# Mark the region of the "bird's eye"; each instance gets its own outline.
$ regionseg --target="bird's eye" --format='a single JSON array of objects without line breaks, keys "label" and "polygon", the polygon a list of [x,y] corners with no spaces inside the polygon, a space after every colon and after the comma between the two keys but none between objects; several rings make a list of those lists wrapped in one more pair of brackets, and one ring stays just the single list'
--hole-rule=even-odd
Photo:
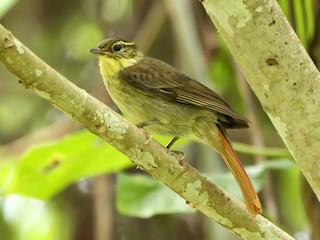
[{"label": "bird's eye", "polygon": [[113,50],[117,52],[121,50],[123,47],[123,45],[121,44],[116,44],[115,46],[114,44]]}]

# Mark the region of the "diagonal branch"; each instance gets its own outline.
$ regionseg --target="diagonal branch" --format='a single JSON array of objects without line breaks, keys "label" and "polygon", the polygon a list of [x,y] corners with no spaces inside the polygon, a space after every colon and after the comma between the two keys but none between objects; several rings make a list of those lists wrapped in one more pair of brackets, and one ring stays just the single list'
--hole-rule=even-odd
[{"label": "diagonal branch", "polygon": [[243,203],[232,197],[215,185],[184,161],[178,159],[169,151],[156,142],[150,139],[144,131],[129,123],[106,106],[67,80],[35,55],[4,28],[0,24],[0,61],[15,75],[19,78],[19,83],[48,101],[84,126],[90,131],[100,137],[126,155],[133,162],[169,187],[185,199],[187,203],[205,214],[244,239],[293,239],[289,235],[260,215],[254,218],[248,213]]}]

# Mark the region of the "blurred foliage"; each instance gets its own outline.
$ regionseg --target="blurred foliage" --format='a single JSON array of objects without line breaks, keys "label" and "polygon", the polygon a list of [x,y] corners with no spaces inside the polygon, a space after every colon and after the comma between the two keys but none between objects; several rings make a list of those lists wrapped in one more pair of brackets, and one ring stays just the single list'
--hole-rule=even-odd
[{"label": "blurred foliage", "polygon": [[155,215],[160,214],[185,213],[193,213],[196,211],[191,209],[185,202],[184,200],[171,190],[158,181],[146,175],[136,174],[132,175],[122,173],[117,175],[117,193],[116,197],[117,201],[117,208],[120,213],[129,216],[145,218],[149,218]]},{"label": "blurred foliage", "polygon": [[72,233],[73,225],[70,213],[66,212],[61,204],[46,202],[34,199],[26,198],[16,195],[13,195],[1,200],[3,207],[3,214],[12,232],[11,238],[6,238],[2,235],[2,239],[22,239],[31,240],[40,239],[57,240],[55,239],[64,240],[70,239]]},{"label": "blurred foliage", "polygon": [[[17,158],[10,156],[8,160],[4,160],[0,162],[0,183],[2,195],[16,194],[20,194],[36,198],[45,199],[51,198],[69,185],[82,178],[96,176],[105,173],[114,172],[133,167],[133,163],[128,160],[128,158],[96,136],[86,130],[80,132],[70,134],[60,139],[37,145],[33,145]],[[158,141],[164,145],[171,140],[169,137],[157,136],[152,136]],[[179,146],[187,141],[183,141],[176,142],[176,146]]]},{"label": "blurred foliage", "polygon": [[15,5],[18,0],[2,0],[0,3],[0,19]]},{"label": "blurred foliage", "polygon": [[[295,166],[282,172],[274,172],[273,176],[273,180],[279,184],[279,188],[277,188],[277,196],[279,203],[281,207],[279,213],[281,217],[279,218],[284,220],[283,221],[287,227],[287,228],[291,230],[298,229],[302,227],[306,227],[307,224],[305,220],[305,215],[303,211],[295,211],[295,214],[292,215],[289,222],[286,215],[294,209],[303,209],[303,207],[301,199],[294,197],[299,195],[300,191],[300,182],[301,175],[298,167]],[[290,181],[287,180],[290,179]]]},{"label": "blurred foliage", "polygon": [[[137,217],[148,218],[157,214],[180,213],[192,213],[195,211],[189,207],[185,201],[174,192],[158,181],[146,175],[130,174],[121,173],[117,175],[117,186],[116,205],[119,212],[125,215]],[[292,161],[283,159],[268,161],[258,165],[246,168],[246,170],[257,192],[262,189],[269,169],[290,171],[295,166]],[[207,177],[237,198],[242,199],[242,194],[236,183],[232,174],[230,172],[217,174],[206,173]],[[294,205],[297,206],[301,205],[301,201]]]},{"label": "blurred foliage", "polygon": [[1,167],[0,176],[2,189],[1,190],[2,194],[6,195],[14,193],[30,196],[37,198],[47,199],[52,197],[67,186],[81,178],[95,176],[104,173],[117,171],[129,167],[133,165],[127,158],[118,151],[107,144],[96,136],[86,131],[70,135],[58,140],[44,144],[31,146],[19,159],[6,161],[1,162]]},{"label": "blurred foliage", "polygon": [[[42,128],[62,119],[64,115],[43,100],[19,86],[18,81],[0,64],[0,143],[4,145],[0,149],[0,194],[0,225],[1,239],[99,239],[95,236],[99,231],[99,214],[104,214],[103,227],[109,226],[112,232],[107,233],[105,239],[212,239],[218,235],[230,240],[234,238],[209,224],[202,224],[209,219],[193,213],[183,200],[160,183],[137,170],[124,156],[95,136],[85,131],[70,132],[66,130],[61,138],[54,134],[62,129],[52,129],[52,137],[38,143],[32,141],[22,144],[24,137],[36,136]],[[185,59],[180,51],[187,51],[187,39],[179,38],[184,27],[198,41],[193,51],[199,51],[206,61],[211,81],[205,84],[214,85],[216,92],[223,95],[240,112],[252,112],[257,116],[259,128],[266,146],[284,147],[282,142],[252,93],[250,97],[256,110],[249,108],[242,99],[235,64],[227,48],[216,32],[198,0],[185,1],[191,6],[185,16],[197,25],[196,31],[189,26],[172,27],[174,19],[166,16],[177,14],[169,1],[162,0],[162,8],[157,0],[95,0],[47,1],[33,0],[24,1],[10,0],[0,0],[0,22],[33,51],[58,71],[102,101],[116,109],[106,92],[99,73],[96,59],[87,53],[88,49],[95,46],[101,39],[111,36],[119,36],[130,39],[138,39],[143,32],[142,46],[150,55],[168,62],[178,67],[183,65],[188,75],[196,76],[189,64],[194,64],[199,59]],[[300,197],[299,169],[289,160],[282,158],[273,152],[272,159],[265,157],[262,163],[246,168],[256,188],[261,191],[265,215],[292,234],[305,231],[308,227]],[[307,49],[311,41],[317,42],[313,35],[319,23],[314,21],[317,8],[317,1],[278,0],[281,7]],[[188,160],[199,169],[207,169],[205,174],[229,192],[240,198],[241,194],[231,174],[222,173],[220,161],[212,161],[212,152],[193,144],[186,145],[187,141],[179,141],[177,146],[182,146]],[[111,176],[111,183],[94,194],[96,183],[94,176],[119,172],[115,181]],[[232,138],[242,142],[251,142],[249,131],[237,131]],[[256,148],[252,146],[251,155],[246,155],[246,164],[255,159]],[[110,206],[112,212],[99,211],[103,205]],[[162,144],[168,143],[168,138],[154,137]],[[108,191],[109,196],[102,201],[103,191]],[[158,23],[157,17],[161,16],[162,25]],[[149,218],[144,221],[133,217]],[[212,167],[207,167],[207,162],[212,162]],[[266,192],[267,184],[272,192]],[[272,200],[276,205],[270,207]],[[146,25],[145,19],[151,22]]]},{"label": "blurred foliage", "polygon": [[297,0],[277,0],[282,9],[293,26],[303,45],[307,48],[310,42],[314,35],[315,25],[314,9],[314,5],[315,1],[311,0],[303,0],[305,1]]}]

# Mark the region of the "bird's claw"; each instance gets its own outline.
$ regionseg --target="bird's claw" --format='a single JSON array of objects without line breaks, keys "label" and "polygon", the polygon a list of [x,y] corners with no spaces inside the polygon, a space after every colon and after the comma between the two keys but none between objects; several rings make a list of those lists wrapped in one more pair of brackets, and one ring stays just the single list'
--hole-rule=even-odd
[{"label": "bird's claw", "polygon": [[152,141],[152,136],[153,135],[149,134],[146,130],[145,133],[147,137],[147,139],[144,144],[146,145],[146,144],[150,143],[151,139]]},{"label": "bird's claw", "polygon": [[171,155],[179,159],[180,160],[184,160],[185,154],[183,152],[174,150],[171,150],[170,153]]}]

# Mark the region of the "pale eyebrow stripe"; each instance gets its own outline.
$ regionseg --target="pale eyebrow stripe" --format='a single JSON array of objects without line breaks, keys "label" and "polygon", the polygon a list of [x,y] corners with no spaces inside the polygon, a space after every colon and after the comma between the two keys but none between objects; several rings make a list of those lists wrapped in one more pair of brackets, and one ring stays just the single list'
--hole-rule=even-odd
[{"label": "pale eyebrow stripe", "polygon": [[130,42],[118,41],[124,45],[135,45],[135,43],[134,42]]}]

